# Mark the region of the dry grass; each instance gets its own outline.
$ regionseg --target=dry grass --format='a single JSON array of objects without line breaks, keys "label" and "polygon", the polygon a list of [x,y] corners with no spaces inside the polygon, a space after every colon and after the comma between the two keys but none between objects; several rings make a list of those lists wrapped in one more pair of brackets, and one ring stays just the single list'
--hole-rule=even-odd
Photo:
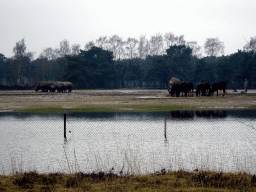
[{"label": "dry grass", "polygon": [[111,171],[107,173],[102,172],[86,174],[85,173],[67,174],[62,174],[58,173],[52,174],[40,174],[33,172],[18,174],[10,176],[0,176],[0,191],[256,191],[256,179],[255,175],[250,175],[242,173],[236,174],[231,173],[199,172],[187,172],[183,171],[171,172],[166,172],[164,169],[156,173],[149,175],[123,176],[119,176],[112,173]]},{"label": "dry grass", "polygon": [[[38,109],[47,110],[47,108],[55,108],[57,112],[60,111],[71,110],[84,111],[126,111],[137,110],[136,106],[139,106],[139,111],[141,108],[145,111],[163,110],[169,110],[168,106],[175,108],[182,106],[186,109],[199,109],[203,108],[216,109],[231,109],[250,108],[256,106],[255,97],[256,99],[256,92],[249,92],[246,94],[242,94],[229,90],[226,96],[198,97],[195,96],[191,97],[171,97],[166,90],[126,90],[118,89],[116,90],[75,90],[71,93],[45,93],[32,91],[0,91],[0,111],[16,111],[14,110],[25,111],[28,109]],[[157,109],[153,108],[158,105]]]}]

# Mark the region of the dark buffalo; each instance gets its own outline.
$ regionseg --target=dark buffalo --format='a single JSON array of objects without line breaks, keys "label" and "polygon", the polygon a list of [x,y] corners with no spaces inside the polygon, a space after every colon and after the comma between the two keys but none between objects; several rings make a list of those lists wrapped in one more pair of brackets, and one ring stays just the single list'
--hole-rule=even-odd
[{"label": "dark buffalo", "polygon": [[65,92],[67,90],[69,92],[73,91],[72,90],[73,84],[70,82],[64,81],[66,82],[57,81],[56,83],[56,87],[59,93],[60,92]]},{"label": "dark buffalo", "polygon": [[186,98],[187,94],[191,91],[191,83],[189,82],[182,82],[181,85],[181,89],[182,95],[183,97],[183,92]]},{"label": "dark buffalo", "polygon": [[212,88],[210,90],[210,94],[213,95],[216,90],[217,92],[217,97],[218,95],[218,90],[223,90],[223,97],[225,95],[225,91],[227,87],[227,83],[225,82],[220,82],[216,83],[213,83]]},{"label": "dark buffalo", "polygon": [[200,95],[200,92],[202,96],[205,96],[207,91],[209,91],[211,86],[210,87],[210,83],[206,82],[205,83],[201,83],[197,85],[196,90],[196,96]]},{"label": "dark buffalo", "polygon": [[[193,96],[194,84],[191,82],[186,82],[186,86],[185,84],[184,90],[188,91],[186,92],[188,93],[192,93],[192,97]],[[186,95],[185,94],[185,96],[186,96]]]},{"label": "dark buffalo", "polygon": [[176,92],[176,96],[179,97],[180,95],[181,92],[183,97],[183,92],[185,96],[186,97],[189,92],[192,92],[193,93],[194,86],[193,83],[189,82],[183,82],[181,83],[177,83],[172,85],[171,92],[169,93],[173,96]]},{"label": "dark buffalo", "polygon": [[36,85],[35,91],[42,90],[42,92],[47,92],[49,91],[54,92],[56,88],[55,83],[53,82],[40,81],[37,86]]},{"label": "dark buffalo", "polygon": [[172,95],[170,96],[174,96],[175,93],[177,98],[178,97],[180,96],[181,88],[181,84],[175,83],[177,84],[173,84],[171,90],[170,94]]}]

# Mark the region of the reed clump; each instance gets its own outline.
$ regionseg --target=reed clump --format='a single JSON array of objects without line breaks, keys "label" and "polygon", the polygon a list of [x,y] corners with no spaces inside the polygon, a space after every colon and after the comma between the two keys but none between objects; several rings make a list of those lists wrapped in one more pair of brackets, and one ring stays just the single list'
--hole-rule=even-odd
[{"label": "reed clump", "polygon": [[71,174],[56,173],[44,174],[39,174],[36,172],[19,173],[9,176],[0,175],[0,191],[256,191],[256,176],[244,173],[228,173],[204,171],[192,172],[183,171],[169,172],[163,169],[152,174],[142,175],[118,175],[110,171],[106,173],[102,172],[82,173],[82,172]]}]

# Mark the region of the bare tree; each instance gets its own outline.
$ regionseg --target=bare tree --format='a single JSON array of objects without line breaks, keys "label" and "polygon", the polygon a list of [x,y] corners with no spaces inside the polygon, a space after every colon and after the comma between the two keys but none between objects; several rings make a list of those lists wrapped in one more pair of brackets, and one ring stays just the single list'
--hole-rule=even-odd
[{"label": "bare tree", "polygon": [[49,48],[44,49],[44,51],[39,55],[40,63],[40,67],[42,67],[42,73],[43,79],[45,82],[45,70],[48,60],[52,60],[54,57],[54,53],[53,55],[54,50],[53,49],[49,47]]},{"label": "bare tree", "polygon": [[179,38],[177,35],[176,39],[177,37],[176,44],[179,45],[185,45],[186,42],[184,38],[184,35],[180,35]]},{"label": "bare tree", "polygon": [[22,58],[25,54],[26,48],[24,37],[21,41],[17,42],[16,41],[16,45],[13,49],[15,65],[17,69],[17,73],[18,83],[22,82],[21,81],[21,77],[22,63]]},{"label": "bare tree", "polygon": [[64,57],[66,55],[70,55],[71,54],[71,50],[69,46],[69,42],[65,39],[64,40],[60,42],[60,46],[59,53],[60,57]]},{"label": "bare tree", "polygon": [[74,55],[78,55],[80,51],[80,45],[78,44],[73,44],[71,47],[71,54]]},{"label": "bare tree", "polygon": [[43,50],[43,51],[39,56],[39,58],[47,58],[49,60],[53,60],[58,58],[59,54],[59,50],[57,49],[53,49],[50,47]]},{"label": "bare tree", "polygon": [[138,40],[134,38],[128,38],[126,42],[127,57],[132,59],[133,58],[137,56],[137,53],[135,52],[136,48],[137,43],[138,45]]},{"label": "bare tree", "polygon": [[250,42],[247,41],[246,45],[242,48],[246,51],[252,51],[256,52],[256,35],[255,37],[251,37],[250,40]]},{"label": "bare tree", "polygon": [[146,57],[148,55],[150,55],[150,42],[147,40],[146,42],[145,49],[144,49]]},{"label": "bare tree", "polygon": [[192,50],[192,55],[197,56],[195,57],[201,58],[202,56],[201,52],[202,48],[201,46],[198,46],[196,41],[190,41],[192,42],[188,42],[187,41],[186,46],[191,48]]},{"label": "bare tree", "polygon": [[121,58],[125,58],[125,52],[124,48],[125,42],[123,41],[121,41],[120,44],[118,44],[116,56],[117,57],[115,58],[120,60]]},{"label": "bare tree", "polygon": [[147,38],[146,40],[146,35],[141,35],[139,39],[138,46],[138,57],[142,58],[144,59],[148,53],[147,47],[149,44]]},{"label": "bare tree", "polygon": [[53,69],[52,70],[53,65],[52,67],[53,62],[55,62],[54,60],[58,58],[59,56],[59,51],[56,47],[56,49],[52,49],[51,47],[44,49],[42,53],[39,56],[40,67],[41,73],[42,71],[42,76],[43,80],[45,80],[50,77],[51,77]]},{"label": "bare tree", "polygon": [[165,34],[164,37],[165,45],[165,49],[167,49],[171,46],[176,45],[185,45],[186,43],[185,38],[184,40],[184,35],[176,36],[171,32],[169,32]]},{"label": "bare tree", "polygon": [[45,81],[45,73],[48,63],[48,61],[47,56],[46,56],[42,54],[40,54],[38,59],[40,62],[40,71],[42,75],[43,81]]},{"label": "bare tree", "polygon": [[217,56],[221,53],[223,56],[224,54],[224,42],[219,41],[219,39],[217,38],[207,38],[207,39],[204,45],[204,50],[207,55],[212,56]]},{"label": "bare tree", "polygon": [[30,62],[33,58],[34,53],[30,52],[26,52],[26,47],[24,37],[23,39],[15,43],[17,44],[13,47],[14,59],[14,63],[17,73],[17,81],[19,84],[22,83],[22,79],[23,71],[24,73],[26,66],[24,65],[29,64],[26,62]]},{"label": "bare tree", "polygon": [[102,36],[104,37],[100,37],[100,38],[96,40],[96,45],[101,48],[104,49],[104,45],[105,47],[107,43],[107,36]]},{"label": "bare tree", "polygon": [[114,57],[117,61],[118,58],[119,60],[123,51],[123,47],[122,49],[123,43],[122,38],[117,35],[113,35],[113,36],[109,38],[108,42],[110,47],[109,46],[109,50],[113,52]]},{"label": "bare tree", "polygon": [[85,47],[85,51],[86,51],[90,50],[94,45],[95,47],[95,45],[94,41],[89,41],[91,42],[86,43]]},{"label": "bare tree", "polygon": [[16,58],[20,56],[24,56],[26,51],[26,47],[24,38],[18,42],[16,42],[16,45],[13,49],[13,53],[15,54],[14,57]]},{"label": "bare tree", "polygon": [[176,43],[176,39],[177,39],[172,32],[167,32],[169,33],[165,33],[164,38],[164,39],[166,46],[167,49],[171,46],[175,44]]},{"label": "bare tree", "polygon": [[158,33],[156,35],[152,36],[151,35],[150,43],[151,47],[150,52],[151,55],[160,55],[164,53],[163,44],[163,39],[162,34]]}]

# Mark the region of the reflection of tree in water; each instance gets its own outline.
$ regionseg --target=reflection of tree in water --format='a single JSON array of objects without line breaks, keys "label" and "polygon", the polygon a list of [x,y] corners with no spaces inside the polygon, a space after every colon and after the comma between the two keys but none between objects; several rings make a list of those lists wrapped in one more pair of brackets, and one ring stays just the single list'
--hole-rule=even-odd
[{"label": "reflection of tree in water", "polygon": [[58,117],[63,115],[59,113],[38,113],[22,112],[6,112],[8,113],[3,112],[5,113],[0,113],[0,117],[10,116],[20,119],[22,119],[34,117],[41,117],[39,118],[48,117]]},{"label": "reflection of tree in water", "polygon": [[175,111],[169,112],[169,118],[194,118],[194,111],[188,111],[184,110],[186,111]]},{"label": "reflection of tree in water", "polygon": [[210,117],[217,118],[223,118],[227,117],[227,115],[226,111],[220,110],[215,110],[217,111],[212,110],[210,111],[196,111],[196,115],[197,117],[201,117],[210,118]]},{"label": "reflection of tree in water", "polygon": [[190,119],[194,118],[195,114],[197,117],[204,118],[223,118],[227,117],[227,115],[226,111],[220,110],[199,111],[188,111],[184,110],[186,111],[173,111],[168,113],[169,118],[173,118]]}]

